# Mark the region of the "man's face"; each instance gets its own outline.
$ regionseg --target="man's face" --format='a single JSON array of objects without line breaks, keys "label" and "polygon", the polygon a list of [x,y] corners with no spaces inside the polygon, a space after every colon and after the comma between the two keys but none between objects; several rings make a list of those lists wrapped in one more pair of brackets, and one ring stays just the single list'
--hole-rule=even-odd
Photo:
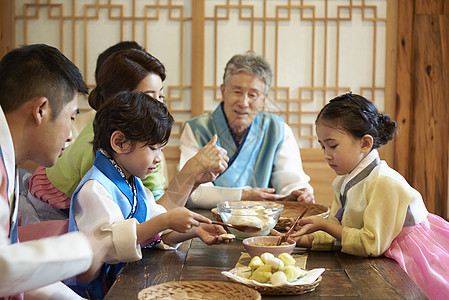
[{"label": "man's face", "polygon": [[243,72],[231,76],[226,87],[223,85],[221,86],[222,96],[224,104],[224,111],[230,126],[234,133],[238,136],[243,135],[257,115],[262,109],[266,99],[265,90],[265,83],[262,79],[251,74],[243,73]]},{"label": "man's face", "polygon": [[49,167],[55,164],[58,157],[62,155],[66,143],[71,141],[73,137],[72,134],[72,124],[78,112],[78,96],[75,92],[74,98],[64,106],[57,118],[51,121],[51,114],[46,116],[43,120],[41,131],[40,130],[41,140],[39,150],[35,162],[45,167]]}]

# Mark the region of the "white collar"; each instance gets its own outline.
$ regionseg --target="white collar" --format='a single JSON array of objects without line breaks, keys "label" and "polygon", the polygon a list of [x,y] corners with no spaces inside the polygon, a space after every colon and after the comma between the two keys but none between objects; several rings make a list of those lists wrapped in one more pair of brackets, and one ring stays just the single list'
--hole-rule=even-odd
[{"label": "white collar", "polygon": [[[4,112],[0,106],[0,148],[1,148],[6,171],[7,171],[8,179],[11,183],[14,183],[15,179],[15,171],[16,167],[14,147],[12,138],[8,124]],[[8,194],[11,194],[14,184],[10,184],[8,186]]]},{"label": "white collar", "polygon": [[340,189],[340,194],[342,195],[348,182],[356,176],[370,164],[376,159],[379,157],[379,152],[375,149],[374,149],[370,151],[370,152],[351,172],[347,174]]}]

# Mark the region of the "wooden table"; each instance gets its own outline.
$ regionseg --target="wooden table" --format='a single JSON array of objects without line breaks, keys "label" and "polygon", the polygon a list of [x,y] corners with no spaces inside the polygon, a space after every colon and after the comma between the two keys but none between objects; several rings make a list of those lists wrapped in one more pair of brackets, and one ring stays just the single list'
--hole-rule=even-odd
[{"label": "wooden table", "polygon": [[[322,275],[322,280],[318,287],[313,292],[296,296],[263,296],[263,299],[381,299],[427,299],[423,292],[401,268],[395,261],[385,257],[375,258],[362,258],[345,254],[340,252],[315,252],[297,248],[294,253],[308,253],[306,268],[310,269],[322,267],[326,269]],[[143,260],[128,263],[107,295],[105,299],[136,299],[139,291],[150,286],[171,281],[189,281],[193,280],[210,281],[230,281],[220,272],[233,269],[244,249],[241,241],[235,239],[234,243],[209,246],[205,245],[200,239],[196,238],[185,242],[175,251],[165,251],[157,249],[143,249]],[[196,211],[212,219],[210,211],[199,210]]]}]

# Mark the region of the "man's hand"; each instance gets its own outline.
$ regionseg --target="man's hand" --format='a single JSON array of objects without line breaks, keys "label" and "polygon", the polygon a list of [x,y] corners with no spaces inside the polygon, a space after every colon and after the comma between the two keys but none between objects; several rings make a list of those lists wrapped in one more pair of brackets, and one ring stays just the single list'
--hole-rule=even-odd
[{"label": "man's hand", "polygon": [[302,188],[304,189],[300,189],[292,191],[291,194],[286,197],[282,200],[289,201],[294,201],[310,203],[314,203],[314,196],[312,192],[307,188]]},{"label": "man's hand", "polygon": [[276,189],[270,188],[253,188],[249,190],[247,190],[242,192],[241,200],[244,201],[274,201],[281,200],[286,197],[283,195],[274,194],[275,190]]},{"label": "man's hand", "polygon": [[183,169],[187,167],[190,171],[196,173],[196,177],[195,184],[198,185],[200,184],[214,181],[218,176],[227,169],[228,165],[229,158],[227,154],[226,150],[216,145],[217,139],[217,135],[214,135],[210,141],[202,148],[201,148],[197,154],[187,161]]},{"label": "man's hand", "polygon": [[108,250],[106,246],[99,240],[92,236],[88,235],[87,234],[87,238],[90,244],[93,253],[93,257],[91,265],[87,271],[83,273],[76,276],[77,280],[87,283],[95,279],[98,275],[98,273],[104,262],[104,260]]}]

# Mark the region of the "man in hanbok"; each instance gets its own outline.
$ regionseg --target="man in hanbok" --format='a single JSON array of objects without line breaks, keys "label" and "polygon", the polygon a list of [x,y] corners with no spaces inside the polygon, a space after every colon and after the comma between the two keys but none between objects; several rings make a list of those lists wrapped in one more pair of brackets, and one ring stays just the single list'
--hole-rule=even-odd
[{"label": "man in hanbok", "polygon": [[309,183],[310,179],[303,170],[299,149],[290,127],[279,117],[267,112],[262,111],[268,95],[272,79],[271,68],[264,58],[249,52],[245,54],[233,56],[226,66],[221,89],[223,100],[214,111],[199,116],[186,122],[180,140],[180,168],[216,134],[218,135],[217,145],[225,149],[229,158],[227,170],[217,177],[215,181],[200,185],[191,195],[188,202],[189,206],[209,209],[224,201],[263,200],[273,201],[278,200],[287,200],[314,202],[313,189]]},{"label": "man in hanbok", "polygon": [[95,240],[80,233],[69,234],[21,243],[18,242],[18,201],[19,197],[17,164],[30,160],[45,166],[52,166],[61,154],[66,142],[71,140],[71,123],[78,111],[78,93],[87,94],[87,88],[77,67],[55,48],[45,45],[31,45],[15,49],[6,54],[0,62],[0,280],[0,298],[22,299],[24,295],[34,299],[75,299],[80,297],[59,281],[87,271],[86,281],[94,274],[102,263],[105,251],[98,248]]}]

